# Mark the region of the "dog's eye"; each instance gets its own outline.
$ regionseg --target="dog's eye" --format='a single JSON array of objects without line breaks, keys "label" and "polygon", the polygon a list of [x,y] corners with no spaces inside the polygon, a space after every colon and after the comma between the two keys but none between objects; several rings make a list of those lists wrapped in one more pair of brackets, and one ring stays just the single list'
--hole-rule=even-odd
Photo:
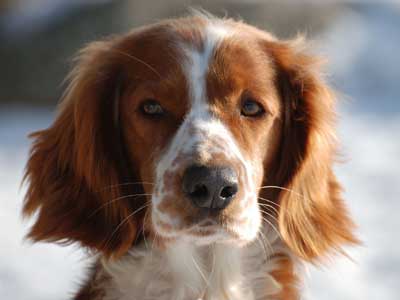
[{"label": "dog's eye", "polygon": [[241,115],[248,117],[257,117],[262,115],[265,111],[261,104],[260,104],[256,101],[252,99],[246,99],[243,103],[241,109]]},{"label": "dog's eye", "polygon": [[147,99],[142,103],[141,108],[142,112],[146,115],[153,116],[161,116],[164,114],[164,110],[162,107],[156,100],[152,99]]}]

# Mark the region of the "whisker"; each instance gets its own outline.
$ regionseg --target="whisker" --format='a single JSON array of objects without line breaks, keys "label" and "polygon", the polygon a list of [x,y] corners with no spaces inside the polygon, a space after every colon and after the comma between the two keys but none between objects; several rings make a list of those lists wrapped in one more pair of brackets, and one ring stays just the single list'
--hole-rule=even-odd
[{"label": "whisker", "polygon": [[145,213],[143,220],[142,229],[143,234],[143,238],[145,245],[146,249],[148,249],[148,246],[145,233],[145,226],[146,218],[148,215],[149,210],[148,209]]},{"label": "whisker", "polygon": [[158,234],[155,230],[154,233],[154,235],[153,240],[151,246],[151,261],[153,261],[153,255],[155,244],[156,239]]},{"label": "whisker", "polygon": [[268,239],[267,239],[262,231],[261,231],[258,233],[262,236],[257,236],[257,239],[261,241],[263,248],[265,256],[265,259],[268,260],[270,256],[268,255],[267,250],[265,244],[266,244],[268,249],[272,252],[269,253],[273,253],[273,249],[271,244],[269,243]]},{"label": "whisker", "polygon": [[205,282],[206,284],[207,287],[208,285],[208,281],[201,269],[199,265],[197,263],[193,255],[191,255],[192,260],[196,268]]},{"label": "whisker", "polygon": [[124,198],[136,197],[134,198],[141,196],[150,196],[153,194],[148,194],[144,193],[142,194],[132,194],[119,197],[118,197],[107,202],[103,204],[92,212],[93,213],[89,215],[88,218],[90,218],[94,215],[100,210],[106,206],[119,200],[126,199]]},{"label": "whisker", "polygon": [[204,299],[203,298],[207,290],[210,285],[211,280],[214,274],[215,268],[215,259],[216,261],[215,252],[215,244],[213,244],[211,245],[212,251],[211,249],[212,259],[211,271],[210,272],[207,280],[205,280],[206,284],[201,294],[202,295],[200,299]]},{"label": "whisker", "polygon": [[105,187],[95,191],[95,192],[99,192],[104,191],[104,190],[118,187],[122,186],[131,185],[143,185],[141,184],[155,185],[154,183],[150,182],[126,182],[124,183],[116,184],[107,186]]},{"label": "whisker", "polygon": [[[281,236],[278,230],[274,224],[269,220],[263,216],[262,215],[262,219],[268,223],[275,231],[278,235],[279,237]],[[278,223],[279,223],[279,222],[276,217],[261,208],[260,207],[260,211],[270,217],[275,221]]]},{"label": "whisker", "polygon": [[124,224],[132,217],[137,213],[150,205],[151,204],[147,203],[146,204],[137,209],[126,217],[126,218],[123,219],[111,234],[109,238],[106,242],[106,246],[112,239],[112,238],[117,231],[118,231],[120,227]]},{"label": "whisker", "polygon": [[264,258],[267,260],[267,252],[266,247],[264,243],[260,237],[258,235],[256,238],[257,241],[260,245],[263,251]]},{"label": "whisker", "polygon": [[261,208],[260,207],[260,211],[265,214],[272,218],[274,221],[278,222],[278,221],[277,217],[273,215],[265,210]]},{"label": "whisker", "polygon": [[271,186],[263,186],[258,189],[264,189],[273,188],[282,190],[290,192],[295,194],[305,199],[305,196],[291,189],[279,186],[269,185]]},{"label": "whisker", "polygon": [[277,209],[273,206],[269,204],[262,203],[258,203],[259,205],[268,208],[266,209],[270,209],[272,210],[278,215],[279,213]]},{"label": "whisker", "polygon": [[281,236],[281,235],[279,231],[277,230],[276,226],[269,221],[269,220],[264,217],[261,218],[270,225],[280,238]]},{"label": "whisker", "polygon": [[264,200],[266,202],[272,204],[270,205],[274,205],[278,208],[280,208],[280,205],[277,203],[276,203],[269,199],[265,198],[259,196],[258,199]]},{"label": "whisker", "polygon": [[[191,289],[192,291],[197,292],[197,290],[194,285],[195,284],[191,285],[190,286],[187,282],[185,283],[187,287]],[[186,259],[182,259],[184,260],[182,261],[186,268],[189,268],[188,262],[189,263]],[[193,261],[194,261],[194,259],[193,254],[190,254]],[[196,266],[198,265],[196,264],[195,264]]]}]

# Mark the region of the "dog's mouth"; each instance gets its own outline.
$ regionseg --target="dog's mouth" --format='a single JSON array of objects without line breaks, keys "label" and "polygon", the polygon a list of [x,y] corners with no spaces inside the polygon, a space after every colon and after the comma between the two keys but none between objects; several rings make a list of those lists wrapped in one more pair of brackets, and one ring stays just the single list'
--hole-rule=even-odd
[{"label": "dog's mouth", "polygon": [[240,229],[241,225],[236,223],[231,223],[219,224],[212,220],[206,220],[194,226],[188,228],[182,235],[183,239],[189,240],[196,244],[201,245],[205,245],[213,243],[226,243],[231,244],[237,246],[242,246],[254,240],[258,234],[258,226],[248,226],[253,227],[252,231],[249,227],[246,234]]},{"label": "dog's mouth", "polygon": [[244,208],[240,203],[250,199],[238,199],[238,205],[233,205],[223,210],[197,209],[181,210],[175,207],[175,211],[179,213],[173,217],[167,217],[163,211],[157,210],[152,212],[152,217],[153,229],[158,236],[167,238],[187,240],[195,244],[202,245],[214,243],[234,243],[238,245],[245,244],[254,240],[257,236],[260,226],[261,218],[257,203],[248,206]]}]

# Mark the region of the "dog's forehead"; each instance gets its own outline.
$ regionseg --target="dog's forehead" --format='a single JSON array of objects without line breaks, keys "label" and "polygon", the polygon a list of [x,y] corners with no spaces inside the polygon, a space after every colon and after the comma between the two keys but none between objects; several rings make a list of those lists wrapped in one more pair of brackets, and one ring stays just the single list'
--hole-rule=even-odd
[{"label": "dog's forehead", "polygon": [[185,83],[188,90],[188,99],[191,106],[195,108],[201,105],[209,104],[216,101],[222,102],[227,101],[232,94],[250,90],[257,94],[267,95],[272,89],[274,72],[271,61],[266,52],[260,46],[262,38],[258,31],[252,31],[253,27],[243,26],[239,23],[216,20],[207,20],[201,23],[185,32],[179,31],[181,40],[176,44],[183,56],[180,63],[185,79]]},{"label": "dog's forehead", "polygon": [[206,97],[210,101],[217,99],[222,100],[226,94],[242,88],[255,89],[266,86],[273,74],[268,71],[268,59],[259,47],[259,41],[265,38],[262,32],[252,27],[236,22],[218,19],[200,18],[193,17],[185,19],[175,20],[150,27],[136,34],[132,52],[134,56],[142,61],[137,63],[139,68],[136,76],[144,81],[149,80],[157,82],[163,88],[172,91],[178,89],[185,90],[186,98],[190,105],[199,103],[198,99]]},{"label": "dog's forehead", "polygon": [[174,160],[181,155],[195,155],[197,160],[205,163],[210,153],[223,152],[228,156],[234,156],[242,161],[245,148],[234,137],[239,134],[243,136],[246,132],[238,133],[237,124],[232,124],[227,116],[237,111],[238,100],[243,90],[258,86],[265,86],[259,82],[265,81],[264,71],[265,63],[256,47],[257,39],[246,38],[254,45],[248,45],[244,40],[240,40],[241,36],[245,37],[236,27],[221,20],[211,20],[188,27],[181,26],[176,30],[172,30],[175,48],[180,55],[179,66],[184,76],[184,82],[177,82],[177,86],[184,83],[186,92],[183,105],[187,106],[186,114],[179,126],[170,145],[168,154],[156,172],[161,175],[169,166],[174,165]]},{"label": "dog's forehead", "polygon": [[187,43],[183,45],[186,59],[183,65],[184,71],[186,76],[189,89],[189,98],[193,108],[200,109],[206,102],[207,95],[206,82],[206,78],[211,66],[212,59],[214,56],[219,46],[228,36],[232,34],[232,29],[227,27],[222,24],[207,24],[202,29],[201,40],[200,44]]}]

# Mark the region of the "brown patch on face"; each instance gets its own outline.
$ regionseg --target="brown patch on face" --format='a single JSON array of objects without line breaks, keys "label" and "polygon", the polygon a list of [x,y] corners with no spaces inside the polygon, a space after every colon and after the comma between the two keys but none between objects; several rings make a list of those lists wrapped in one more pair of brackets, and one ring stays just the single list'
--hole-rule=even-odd
[{"label": "brown patch on face", "polygon": [[[221,42],[213,57],[206,79],[208,100],[210,104],[212,112],[229,128],[241,150],[250,159],[255,159],[259,161],[264,161],[265,155],[273,143],[267,143],[274,138],[276,133],[271,136],[270,130],[279,122],[281,105],[279,99],[278,91],[274,81],[276,71],[271,63],[271,58],[264,53],[259,45],[259,37],[248,35],[233,36]],[[264,107],[266,114],[263,118],[247,118],[240,115],[241,106],[246,99],[257,101]]]},{"label": "brown patch on face", "polygon": [[[175,44],[177,39],[163,28],[164,32],[156,34],[144,35],[142,39],[135,40],[136,47],[128,51],[148,64],[155,66],[156,74],[144,64],[130,60],[132,71],[130,84],[121,108],[125,137],[128,143],[131,156],[138,166],[143,179],[154,181],[153,175],[154,164],[159,155],[171,139],[178,128],[188,108],[188,94],[186,78],[183,73],[179,59],[183,54]],[[163,108],[166,114],[160,119],[144,115],[141,109],[141,104],[147,100],[156,100]],[[145,44],[151,44],[146,48]]]}]

